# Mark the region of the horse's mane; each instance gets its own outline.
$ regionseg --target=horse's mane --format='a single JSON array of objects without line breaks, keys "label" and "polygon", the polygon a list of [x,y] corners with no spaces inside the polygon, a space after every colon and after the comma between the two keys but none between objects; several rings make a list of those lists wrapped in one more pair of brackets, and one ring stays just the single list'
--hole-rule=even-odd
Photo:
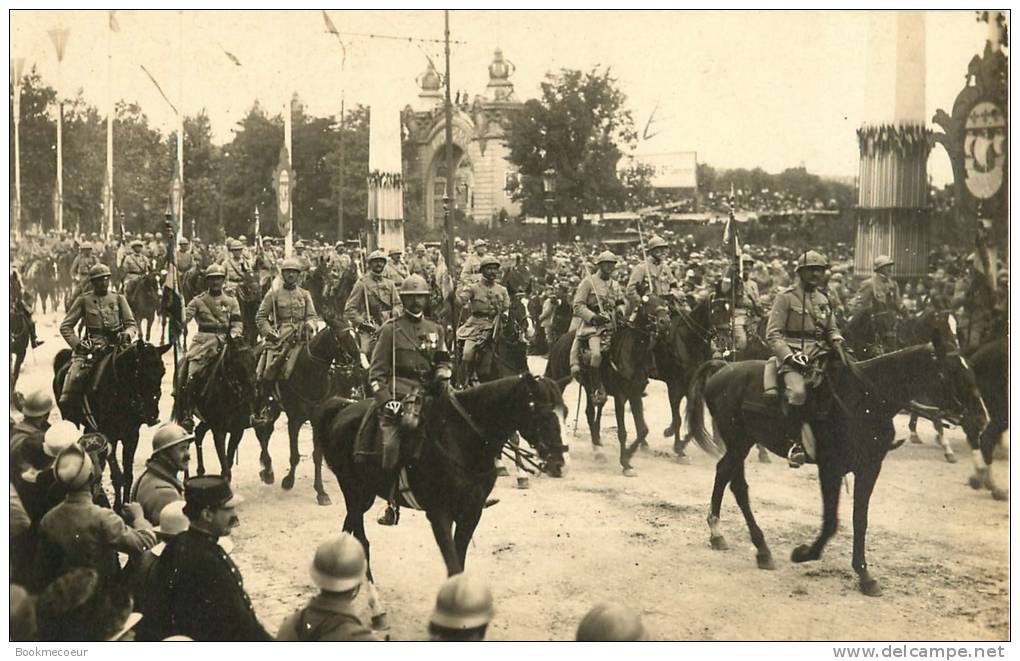
[{"label": "horse's mane", "polygon": [[856,365],[867,372],[870,371],[888,369],[890,365],[900,365],[907,359],[917,359],[923,356],[926,360],[934,350],[932,343],[910,346],[909,347],[888,353],[869,359],[857,362]]},{"label": "horse's mane", "polygon": [[456,397],[467,408],[477,408],[482,411],[488,410],[493,411],[497,410],[507,403],[506,398],[527,379],[532,379],[540,391],[545,391],[552,399],[555,405],[559,405],[563,403],[561,392],[552,380],[546,377],[534,377],[526,373],[505,377],[477,385],[457,392]]}]

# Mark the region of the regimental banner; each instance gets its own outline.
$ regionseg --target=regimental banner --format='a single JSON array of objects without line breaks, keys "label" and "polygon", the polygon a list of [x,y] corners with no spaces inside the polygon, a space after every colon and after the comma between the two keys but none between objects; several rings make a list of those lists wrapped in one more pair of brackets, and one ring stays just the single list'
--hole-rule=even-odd
[{"label": "regimental banner", "polygon": [[292,228],[292,197],[295,184],[295,176],[290,163],[289,154],[285,146],[281,148],[277,167],[274,173],[274,189],[276,196],[277,227],[281,236],[288,236]]}]

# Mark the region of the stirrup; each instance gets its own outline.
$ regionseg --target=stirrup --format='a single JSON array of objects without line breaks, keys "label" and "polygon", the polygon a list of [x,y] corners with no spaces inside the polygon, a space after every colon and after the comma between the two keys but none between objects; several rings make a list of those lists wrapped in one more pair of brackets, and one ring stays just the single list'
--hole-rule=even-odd
[{"label": "stirrup", "polygon": [[46,342],[43,340],[41,340],[37,338],[32,338],[30,342],[32,347],[32,348],[36,348],[44,344]]},{"label": "stirrup", "polygon": [[809,461],[808,455],[800,442],[796,442],[791,447],[787,456],[788,464],[790,468],[799,468]]},{"label": "stirrup", "polygon": [[377,523],[384,526],[394,526],[398,524],[399,520],[399,509],[393,506],[388,504],[383,515],[378,518]]}]

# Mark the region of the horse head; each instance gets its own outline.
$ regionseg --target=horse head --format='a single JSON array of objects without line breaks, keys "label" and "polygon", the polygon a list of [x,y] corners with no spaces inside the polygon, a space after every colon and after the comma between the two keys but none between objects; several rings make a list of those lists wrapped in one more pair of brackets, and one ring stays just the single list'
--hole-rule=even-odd
[{"label": "horse head", "polygon": [[341,317],[326,315],[325,319],[326,327],[319,331],[310,342],[309,347],[314,357],[324,359],[347,365],[355,365],[367,370],[369,365],[367,357],[361,352],[359,338],[355,329],[350,323]]},{"label": "horse head", "polygon": [[989,415],[979,390],[974,372],[967,360],[962,355],[957,336],[957,320],[951,312],[945,311],[933,314],[933,322],[930,332],[930,337],[939,377],[932,393],[940,409],[962,413],[962,427],[968,437],[977,438],[989,423]]},{"label": "horse head", "polygon": [[518,377],[519,383],[515,389],[515,395],[513,399],[516,419],[521,421],[518,431],[538,453],[543,471],[553,477],[562,477],[565,467],[564,452],[569,451],[569,446],[563,444],[561,436],[561,422],[568,413],[559,387],[555,381],[546,377],[538,377],[526,371]]},{"label": "horse head", "polygon": [[157,424],[159,420],[159,401],[161,393],[161,382],[166,370],[161,357],[171,348],[172,344],[158,346],[150,345],[140,339],[124,348],[119,350],[114,354],[113,363],[114,374],[120,385],[119,390],[127,394],[127,409],[133,412],[147,425]]}]

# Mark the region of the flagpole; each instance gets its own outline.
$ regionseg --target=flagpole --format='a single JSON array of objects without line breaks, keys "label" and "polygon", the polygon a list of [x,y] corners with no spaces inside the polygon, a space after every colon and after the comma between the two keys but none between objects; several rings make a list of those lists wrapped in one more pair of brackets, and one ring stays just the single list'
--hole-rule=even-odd
[{"label": "flagpole", "polygon": [[21,236],[21,211],[22,207],[20,161],[20,113],[21,79],[24,62],[24,58],[17,58],[12,61],[12,75],[14,86],[14,132],[15,154],[15,218],[14,227],[16,236]]},{"label": "flagpole", "polygon": [[110,13],[107,34],[107,104],[108,110],[106,144],[107,148],[106,161],[106,194],[105,199],[106,225],[104,234],[108,240],[112,238],[114,233],[113,220],[114,216],[113,207],[113,121],[114,107],[112,85],[112,50],[113,14]]},{"label": "flagpole", "polygon": [[177,138],[177,152],[178,156],[177,173],[181,187],[179,206],[178,224],[176,230],[177,236],[183,236],[184,228],[184,141],[184,111],[185,113],[183,90],[184,71],[183,56],[183,11],[179,11],[179,23],[177,56],[179,76],[178,102],[181,107],[178,115]]},{"label": "flagpole", "polygon": [[[285,123],[284,130],[285,146],[287,153],[289,175],[293,179],[292,125],[292,98],[288,98],[284,110],[284,119]],[[285,238],[285,257],[292,257],[294,252],[294,227],[295,221],[293,213],[293,202],[292,195],[288,195],[289,217],[290,221],[287,234]]]},{"label": "flagpole", "polygon": [[57,157],[55,220],[57,232],[63,231],[62,159],[62,109],[63,105],[61,96],[62,88],[62,62],[67,39],[69,35],[69,29],[59,28],[49,32],[55,47],[58,61],[57,72],[57,107],[58,111],[57,124]]}]

